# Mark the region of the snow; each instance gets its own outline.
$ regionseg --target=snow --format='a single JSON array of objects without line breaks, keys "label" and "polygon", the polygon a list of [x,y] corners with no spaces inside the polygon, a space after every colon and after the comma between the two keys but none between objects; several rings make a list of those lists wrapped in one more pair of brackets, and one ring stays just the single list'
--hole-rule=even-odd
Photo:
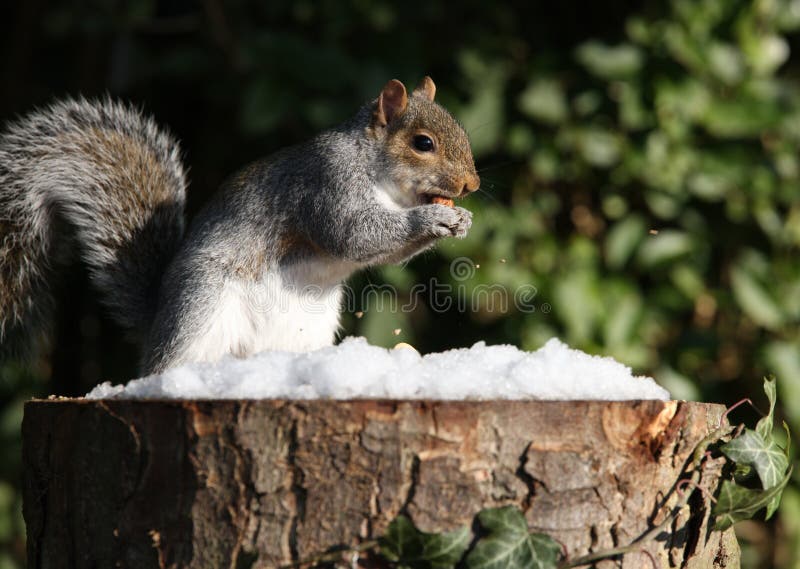
[{"label": "snow", "polygon": [[107,382],[94,388],[86,397],[92,399],[358,399],[366,398],[454,400],[530,399],[541,400],[594,400],[669,399],[669,393],[650,378],[633,376],[630,368],[608,357],[593,356],[570,348],[554,337],[536,352],[524,352],[510,345],[488,346],[482,341],[470,347],[422,356],[410,347],[391,350],[370,345],[364,338],[347,338],[338,345],[304,353],[269,351],[244,359],[229,358],[213,363],[196,363],[168,370],[162,374],[134,380],[123,386],[113,386]]}]

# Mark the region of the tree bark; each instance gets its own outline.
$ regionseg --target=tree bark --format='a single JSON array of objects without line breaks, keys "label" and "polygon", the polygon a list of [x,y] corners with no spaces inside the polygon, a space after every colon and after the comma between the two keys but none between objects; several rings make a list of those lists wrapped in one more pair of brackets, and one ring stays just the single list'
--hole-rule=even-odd
[{"label": "tree bark", "polygon": [[[469,523],[482,508],[510,505],[521,507],[532,530],[550,534],[564,545],[570,557],[629,543],[661,521],[678,498],[674,483],[686,475],[694,446],[719,424],[723,406],[681,402],[580,402],[248,401],[95,401],[79,400],[29,401],[24,414],[24,504],[30,568],[265,568],[289,564],[380,536],[397,515],[405,512],[422,531],[450,530]],[[731,530],[721,533],[708,529],[709,499],[697,491],[685,511],[659,539],[641,544],[641,549],[596,567],[650,568],[655,560],[661,567],[738,568],[738,547]],[[705,473],[701,485],[713,490],[718,472]]]}]

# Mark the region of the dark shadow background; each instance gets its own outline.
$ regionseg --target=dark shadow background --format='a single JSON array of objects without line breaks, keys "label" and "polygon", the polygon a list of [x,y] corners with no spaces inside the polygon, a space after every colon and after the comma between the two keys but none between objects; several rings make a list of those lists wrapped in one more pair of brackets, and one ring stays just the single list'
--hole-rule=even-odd
[{"label": "dark shadow background", "polygon": [[[800,93],[797,57],[800,6],[790,1],[557,2],[329,1],[285,2],[141,0],[103,2],[87,0],[78,2],[13,2],[0,25],[0,120],[5,121],[61,97],[111,95],[141,106],[180,139],[190,171],[189,216],[196,212],[227,176],[254,159],[309,137],[349,116],[393,77],[411,86],[428,73],[438,85],[437,98],[464,123],[472,138],[484,189],[465,203],[476,215],[471,237],[462,242],[448,242],[403,268],[374,269],[352,280],[356,292],[367,283],[392,285],[406,301],[412,286],[436,278],[476,301],[466,311],[435,312],[428,302],[407,313],[362,307],[364,318],[345,314],[345,333],[366,335],[376,345],[408,340],[424,352],[466,346],[480,340],[536,349],[554,334],[585,351],[611,355],[664,383],[676,397],[731,403],[750,396],[763,408],[762,375],[778,375],[782,416],[800,434]],[[103,314],[80,266],[61,274],[59,312],[51,345],[31,364],[0,362],[0,555],[0,569],[20,567],[24,556],[18,487],[20,467],[19,429],[22,402],[31,396],[83,394],[100,381],[122,382],[136,375],[137,348]],[[745,567],[797,568],[800,554],[800,492],[797,484],[787,490],[776,522],[739,524]],[[522,312],[475,295],[480,286],[513,291],[535,286],[535,312]],[[466,281],[451,274],[452,260],[470,258],[474,274]],[[739,411],[742,421],[755,418],[751,411]]]}]

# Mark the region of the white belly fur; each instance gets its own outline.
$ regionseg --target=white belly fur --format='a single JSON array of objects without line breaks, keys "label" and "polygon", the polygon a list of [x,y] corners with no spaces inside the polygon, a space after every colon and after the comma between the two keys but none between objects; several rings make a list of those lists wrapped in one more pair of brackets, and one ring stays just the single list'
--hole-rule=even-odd
[{"label": "white belly fur", "polygon": [[277,272],[266,272],[260,281],[229,278],[215,301],[213,310],[207,320],[204,331],[187,346],[179,358],[180,362],[215,361],[229,354],[244,357],[266,350],[281,350],[297,352],[309,351],[333,344],[339,325],[342,291],[341,283],[356,267],[348,263],[334,263],[319,261],[307,261]]}]

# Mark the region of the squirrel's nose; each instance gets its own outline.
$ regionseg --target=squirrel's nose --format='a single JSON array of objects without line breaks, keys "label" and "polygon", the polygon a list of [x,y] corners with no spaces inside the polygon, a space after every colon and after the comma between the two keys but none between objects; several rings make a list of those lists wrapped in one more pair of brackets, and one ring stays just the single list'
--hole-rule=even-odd
[{"label": "squirrel's nose", "polygon": [[465,180],[461,193],[463,195],[473,192],[479,189],[480,185],[480,179],[476,173],[472,175],[467,177]]}]

